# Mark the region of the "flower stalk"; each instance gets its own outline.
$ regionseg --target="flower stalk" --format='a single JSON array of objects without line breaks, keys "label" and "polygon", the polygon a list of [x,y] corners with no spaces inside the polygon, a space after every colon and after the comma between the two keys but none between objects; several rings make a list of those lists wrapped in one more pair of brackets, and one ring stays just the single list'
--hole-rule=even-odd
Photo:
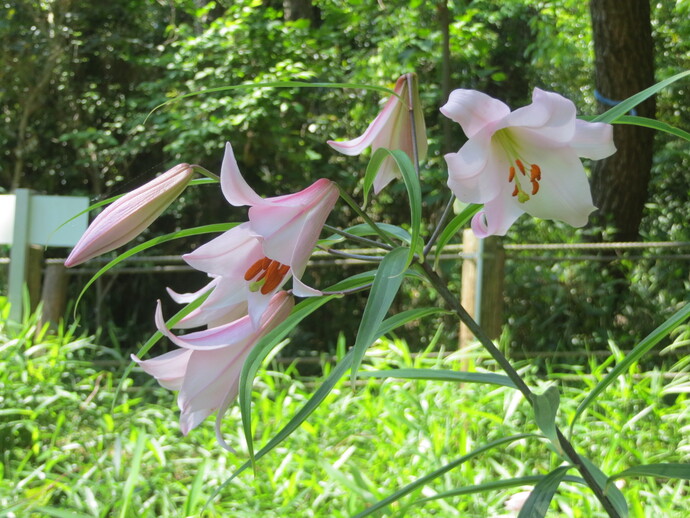
[{"label": "flower stalk", "polygon": [[[533,401],[534,394],[508,360],[494,344],[487,334],[467,312],[429,263],[423,261],[418,263],[429,281],[452,310],[480,342],[529,402]],[[559,444],[570,461],[575,465],[586,482],[611,518],[621,518],[620,515],[586,466],[569,441],[556,425],[556,432]]]}]

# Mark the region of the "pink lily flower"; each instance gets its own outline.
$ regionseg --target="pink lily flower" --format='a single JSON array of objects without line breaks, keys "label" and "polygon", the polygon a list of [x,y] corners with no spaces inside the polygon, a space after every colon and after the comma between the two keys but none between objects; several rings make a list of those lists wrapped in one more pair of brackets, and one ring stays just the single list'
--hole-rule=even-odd
[{"label": "pink lily flower", "polygon": [[531,104],[511,112],[507,105],[478,91],[459,89],[452,92],[447,103],[440,109],[444,115],[459,123],[469,139],[458,152],[445,155],[449,173],[448,185],[459,200],[468,203],[484,203],[484,208],[472,219],[472,228],[477,236],[504,235],[515,220],[524,212],[539,218],[561,220],[576,228],[585,225],[591,212],[595,210],[586,173],[579,157],[601,159],[615,153],[611,125],[601,123],[591,123],[576,119],[576,110],[573,103],[560,95],[534,88]]},{"label": "pink lily flower", "polygon": [[[346,141],[327,141],[329,145],[339,152],[349,156],[359,155],[368,147],[372,147],[372,152],[381,147],[391,150],[402,150],[413,160],[412,124],[409,117],[408,102],[409,96],[408,77],[412,76],[413,88],[412,95],[416,140],[418,155],[420,160],[425,160],[428,146],[424,118],[418,91],[416,74],[405,74],[398,79],[393,90],[401,97],[393,95],[388,99],[384,107],[362,135],[352,140]],[[373,183],[374,191],[377,195],[392,179],[400,176],[396,163],[391,157],[387,157],[382,164]]]},{"label": "pink lily flower", "polygon": [[260,320],[258,327],[254,325],[248,315],[220,326],[177,337],[166,328],[159,301],[156,313],[156,324],[159,330],[180,348],[148,360],[141,360],[132,354],[132,358],[146,372],[154,377],[165,388],[179,391],[178,404],[181,411],[180,428],[185,436],[213,413],[217,412],[215,425],[216,437],[222,446],[229,449],[220,432],[220,425],[225,412],[238,396],[240,372],[249,353],[262,337],[286,319],[294,306],[294,299],[283,290],[273,296]]},{"label": "pink lily flower", "polygon": [[[235,227],[183,257],[186,262],[195,269],[208,273],[213,279],[204,290],[213,290],[202,305],[179,322],[176,327],[185,328],[207,325],[214,325],[234,319],[247,310],[253,322],[257,323],[271,298],[292,275],[294,293],[298,296],[313,296],[321,293],[301,283],[301,278],[323,226],[339,195],[337,187],[327,179],[320,179],[309,187],[297,193],[265,199],[259,196],[246,182],[241,175],[230,144],[227,143],[221,171],[221,188],[228,202],[235,206],[249,205],[248,222]],[[186,301],[194,297],[189,295],[176,295],[178,300]]]},{"label": "pink lily flower", "polygon": [[65,261],[65,267],[71,267],[117,248],[132,240],[147,228],[183,191],[191,180],[194,172],[190,164],[179,164],[146,184],[126,194],[111,204],[95,218]]}]

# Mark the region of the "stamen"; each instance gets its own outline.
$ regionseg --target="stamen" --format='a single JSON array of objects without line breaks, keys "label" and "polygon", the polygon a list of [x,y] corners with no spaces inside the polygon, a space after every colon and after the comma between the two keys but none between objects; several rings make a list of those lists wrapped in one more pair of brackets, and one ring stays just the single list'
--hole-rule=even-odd
[{"label": "stamen", "polygon": [[531,194],[534,195],[536,195],[539,190],[540,185],[539,184],[536,180],[532,180],[532,190]]},{"label": "stamen", "polygon": [[515,162],[518,167],[519,171],[520,169],[521,174],[525,175],[526,174],[526,170],[523,164],[520,159],[516,159]]},{"label": "stamen", "polygon": [[259,273],[267,268],[271,262],[270,258],[265,257],[258,260],[253,265],[249,267],[245,274],[244,278],[248,281],[254,278]]},{"label": "stamen", "polygon": [[512,194],[513,198],[514,197],[518,196],[519,190],[518,186],[516,185],[515,184],[514,190]]},{"label": "stamen", "polygon": [[537,181],[541,180],[541,172],[540,167],[536,164],[532,164],[530,170],[530,180],[533,181],[537,180]]},{"label": "stamen", "polygon": [[509,180],[508,178],[509,183],[513,181],[515,176],[515,167],[511,166],[509,170]]},{"label": "stamen", "polygon": [[265,295],[272,291],[281,283],[289,269],[288,265],[282,265],[276,261],[274,261],[267,271],[265,282],[261,288],[261,293]]},{"label": "stamen", "polygon": [[255,292],[260,290],[262,294],[266,295],[272,291],[280,284],[290,269],[290,265],[284,265],[277,261],[265,257],[253,263],[246,272],[244,278],[248,281],[252,281],[249,286],[250,291]]}]

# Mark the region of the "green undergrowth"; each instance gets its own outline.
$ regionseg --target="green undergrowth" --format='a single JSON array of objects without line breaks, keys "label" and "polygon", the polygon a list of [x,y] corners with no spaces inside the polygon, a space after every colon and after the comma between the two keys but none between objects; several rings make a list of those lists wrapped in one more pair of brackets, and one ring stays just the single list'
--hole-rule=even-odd
[{"label": "green undergrowth", "polygon": [[[38,328],[35,316],[14,329],[6,323],[6,314],[0,324],[0,517],[198,517],[213,492],[248,458],[237,406],[224,419],[224,436],[239,454],[227,453],[216,444],[211,419],[185,437],[179,431],[175,396],[136,371],[115,401],[115,387],[128,360],[125,354],[94,344],[91,337],[78,335],[73,328],[60,328],[54,334]],[[527,403],[512,389],[494,386],[408,380],[361,380],[353,390],[346,375],[324,402],[296,432],[259,461],[255,474],[250,469],[231,482],[209,504],[203,517],[348,517],[356,514],[418,478],[491,441],[520,432],[536,432]],[[640,463],[690,462],[690,403],[683,361],[665,372],[640,372],[636,367],[609,388],[578,422],[573,443],[610,474]],[[491,481],[547,473],[560,464],[538,439],[525,439],[490,450],[407,495],[378,516],[515,517],[503,504],[519,487],[418,503],[443,492]],[[265,444],[305,403],[323,378],[300,378],[293,365],[278,371],[272,363],[255,381],[253,420],[257,448]],[[474,350],[462,357],[437,351],[414,356],[404,342],[393,338],[379,341],[366,355],[364,369],[415,367],[459,369],[462,360],[478,370],[493,370],[492,362]],[[627,480],[623,488],[633,516],[687,516],[688,485],[686,481],[645,478]],[[558,421],[565,430],[579,402],[617,360],[590,363],[539,379],[528,362],[520,365],[534,387],[556,380],[563,395]],[[582,518],[604,516],[597,503],[582,485],[563,483],[547,516]],[[677,342],[688,341],[686,330],[674,336]],[[333,365],[324,359],[322,366],[325,375]]]}]

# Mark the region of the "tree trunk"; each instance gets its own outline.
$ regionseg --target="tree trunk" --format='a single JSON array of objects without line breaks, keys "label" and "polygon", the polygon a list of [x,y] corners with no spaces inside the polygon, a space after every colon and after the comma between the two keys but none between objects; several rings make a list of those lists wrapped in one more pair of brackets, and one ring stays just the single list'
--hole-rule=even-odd
[{"label": "tree trunk", "polygon": [[284,17],[286,21],[295,21],[299,19],[307,19],[311,21],[312,26],[317,26],[320,21],[319,10],[313,5],[311,0],[283,0],[283,5]]},{"label": "tree trunk", "polygon": [[[590,5],[595,53],[596,85],[601,112],[609,108],[612,101],[620,101],[654,84],[653,43],[651,29],[649,0],[591,0]],[[653,130],[630,125],[614,125],[614,136],[617,152],[610,157],[595,163],[592,176],[592,186],[594,202],[599,209],[594,220],[600,226],[613,225],[615,229],[614,240],[632,241],[637,239],[647,193],[653,154]],[[637,115],[653,118],[655,114],[655,100],[651,98],[635,108]]]}]

